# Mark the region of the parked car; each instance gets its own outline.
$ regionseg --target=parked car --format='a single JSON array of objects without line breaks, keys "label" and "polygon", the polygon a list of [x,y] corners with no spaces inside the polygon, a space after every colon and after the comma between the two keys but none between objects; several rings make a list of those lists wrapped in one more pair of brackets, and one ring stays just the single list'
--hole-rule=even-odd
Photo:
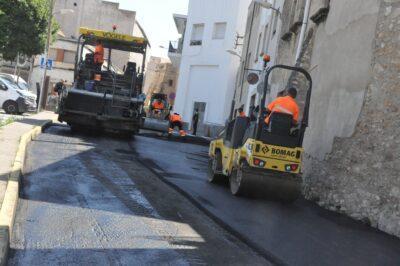
[{"label": "parked car", "polygon": [[29,86],[27,82],[21,77],[19,77],[16,75],[14,75],[6,73],[0,73],[0,78],[3,78],[11,82],[16,84],[21,90],[25,90],[29,91]]},{"label": "parked car", "polygon": [[0,108],[4,109],[5,112],[9,114],[20,114],[24,113],[28,111],[35,111],[37,106],[36,103],[36,95],[28,91],[29,90],[22,89],[14,83],[9,81],[10,80],[0,77]]}]

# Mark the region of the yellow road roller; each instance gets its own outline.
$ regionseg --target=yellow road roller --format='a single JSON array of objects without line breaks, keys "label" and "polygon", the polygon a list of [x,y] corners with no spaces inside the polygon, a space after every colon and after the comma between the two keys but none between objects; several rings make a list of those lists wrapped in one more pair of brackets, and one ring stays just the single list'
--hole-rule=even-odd
[{"label": "yellow road roller", "polygon": [[[218,138],[212,141],[209,148],[208,179],[210,183],[217,183],[228,178],[232,194],[238,196],[242,195],[249,196],[253,194],[262,194],[267,197],[289,202],[296,200],[301,194],[302,180],[301,176],[304,135],[308,124],[309,111],[312,87],[312,80],[310,74],[303,68],[281,65],[275,65],[265,71],[263,93],[257,118],[252,121],[247,117],[238,117],[229,122]],[[272,72],[278,69],[300,73],[306,78],[307,92],[301,122],[294,128],[292,122],[293,118],[291,114],[275,112],[268,114],[266,106],[266,99],[269,79]],[[269,115],[269,123],[265,124],[265,117]]]}]

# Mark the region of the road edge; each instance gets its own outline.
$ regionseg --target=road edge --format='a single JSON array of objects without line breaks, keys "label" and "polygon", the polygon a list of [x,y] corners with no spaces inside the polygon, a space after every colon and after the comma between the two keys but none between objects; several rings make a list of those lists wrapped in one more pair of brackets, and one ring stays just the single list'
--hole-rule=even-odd
[{"label": "road edge", "polygon": [[19,199],[19,192],[20,182],[24,165],[27,145],[36,137],[40,134],[54,122],[51,119],[39,126],[36,126],[26,133],[21,136],[15,158],[9,176],[6,190],[0,212],[0,265],[2,266],[7,264],[8,258],[8,253],[10,245],[12,228],[13,228],[16,211]]}]

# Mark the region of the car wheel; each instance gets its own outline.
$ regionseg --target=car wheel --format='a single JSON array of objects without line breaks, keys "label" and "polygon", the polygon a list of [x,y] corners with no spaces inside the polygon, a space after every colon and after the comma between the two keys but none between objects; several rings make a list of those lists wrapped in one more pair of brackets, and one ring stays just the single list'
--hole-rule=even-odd
[{"label": "car wheel", "polygon": [[6,101],[3,105],[3,107],[4,111],[8,114],[17,114],[18,112],[18,107],[17,102],[9,100],[11,101]]}]

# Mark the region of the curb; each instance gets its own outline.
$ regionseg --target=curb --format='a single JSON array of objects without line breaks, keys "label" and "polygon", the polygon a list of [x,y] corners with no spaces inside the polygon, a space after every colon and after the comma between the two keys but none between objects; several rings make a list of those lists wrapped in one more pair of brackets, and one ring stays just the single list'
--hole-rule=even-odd
[{"label": "curb", "polygon": [[3,202],[0,211],[0,265],[6,265],[7,263],[9,247],[10,247],[11,234],[14,223],[14,220],[19,198],[19,187],[25,160],[26,150],[27,145],[45,129],[50,126],[54,121],[49,120],[40,126],[37,126],[21,136],[20,141],[14,162],[11,169]]}]

